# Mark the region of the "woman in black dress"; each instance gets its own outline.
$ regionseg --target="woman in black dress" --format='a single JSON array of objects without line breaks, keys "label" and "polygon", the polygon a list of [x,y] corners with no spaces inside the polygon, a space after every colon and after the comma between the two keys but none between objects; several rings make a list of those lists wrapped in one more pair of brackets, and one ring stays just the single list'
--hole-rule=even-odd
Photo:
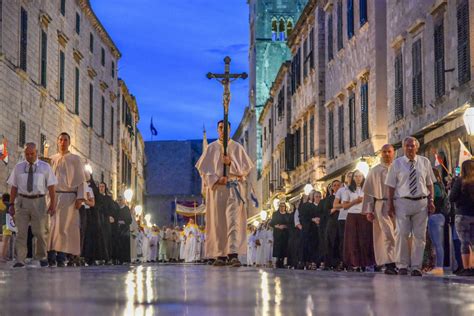
[{"label": "woman in black dress", "polygon": [[290,216],[287,212],[287,206],[285,201],[280,201],[278,211],[273,213],[272,218],[270,222],[270,226],[273,227],[273,235],[274,239],[273,244],[273,257],[277,258],[276,264],[276,268],[284,268],[284,258],[288,256],[287,252],[288,248],[288,234],[290,222]]}]

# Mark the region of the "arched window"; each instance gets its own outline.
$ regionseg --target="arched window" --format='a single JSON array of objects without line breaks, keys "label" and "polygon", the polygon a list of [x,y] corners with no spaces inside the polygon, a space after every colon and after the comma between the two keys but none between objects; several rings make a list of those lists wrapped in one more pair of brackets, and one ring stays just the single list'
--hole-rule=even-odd
[{"label": "arched window", "polygon": [[273,18],[272,21],[272,41],[276,41],[277,40],[278,28],[277,22],[276,18]]},{"label": "arched window", "polygon": [[293,29],[293,22],[292,20],[288,20],[287,25],[287,32],[286,30],[287,37],[289,37]]},{"label": "arched window", "polygon": [[286,39],[285,26],[285,22],[283,18],[281,18],[279,24],[279,37],[280,41],[285,41]]}]

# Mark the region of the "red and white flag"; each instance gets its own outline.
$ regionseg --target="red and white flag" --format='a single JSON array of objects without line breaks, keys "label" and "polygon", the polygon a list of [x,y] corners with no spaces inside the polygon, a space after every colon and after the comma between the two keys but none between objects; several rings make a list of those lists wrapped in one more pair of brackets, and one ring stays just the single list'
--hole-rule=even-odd
[{"label": "red and white flag", "polygon": [[444,164],[442,157],[441,157],[437,154],[435,152],[435,162],[434,166],[436,167],[441,166],[445,165]]},{"label": "red and white flag", "polygon": [[0,145],[0,160],[1,160],[6,164],[8,164],[9,158],[8,159],[7,143],[7,139],[5,138],[3,138],[3,142]]},{"label": "red and white flag", "polygon": [[458,140],[460,144],[459,164],[461,167],[463,162],[472,158],[472,155],[461,140],[459,138]]}]

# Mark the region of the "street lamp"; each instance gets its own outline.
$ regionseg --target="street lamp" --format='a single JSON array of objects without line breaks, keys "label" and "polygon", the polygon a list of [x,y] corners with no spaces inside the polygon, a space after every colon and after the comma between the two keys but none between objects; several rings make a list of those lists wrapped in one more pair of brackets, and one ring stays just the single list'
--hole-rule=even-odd
[{"label": "street lamp", "polygon": [[260,217],[262,221],[265,221],[267,219],[268,215],[266,211],[264,210],[263,209],[260,213]]},{"label": "street lamp", "polygon": [[364,176],[364,178],[367,177],[368,173],[369,173],[370,167],[366,160],[364,159],[362,159],[357,163],[356,168],[356,169],[360,171]]},{"label": "street lamp", "polygon": [[144,218],[147,225],[148,226],[150,226],[151,220],[151,216],[150,214],[146,214]]},{"label": "street lamp", "polygon": [[280,200],[277,198],[276,197],[273,201],[273,207],[275,211],[279,209]]},{"label": "street lamp", "polygon": [[91,164],[87,163],[85,166],[85,171],[87,171],[91,176],[93,172]]},{"label": "street lamp", "polygon": [[132,201],[133,195],[133,190],[129,188],[124,191],[124,196],[125,200],[129,203]]},{"label": "street lamp", "polygon": [[312,184],[309,183],[305,185],[304,190],[304,194],[307,196],[311,195],[309,194],[314,190],[314,186],[313,188]]},{"label": "street lamp", "polygon": [[474,107],[469,107],[464,113],[463,117],[465,126],[467,131],[467,134],[470,136],[474,136]]},{"label": "street lamp", "polygon": [[259,226],[259,222],[260,221],[256,220],[253,222],[253,226],[257,228]]},{"label": "street lamp", "polygon": [[142,215],[143,211],[143,207],[141,205],[137,205],[136,207],[135,205],[135,210],[136,216],[140,217]]}]

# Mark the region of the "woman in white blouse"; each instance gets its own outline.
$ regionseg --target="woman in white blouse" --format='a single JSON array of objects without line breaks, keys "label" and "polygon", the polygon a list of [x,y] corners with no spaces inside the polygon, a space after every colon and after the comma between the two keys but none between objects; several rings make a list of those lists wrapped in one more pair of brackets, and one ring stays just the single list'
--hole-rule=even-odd
[{"label": "woman in white blouse", "polygon": [[344,248],[343,252],[344,262],[347,267],[360,271],[367,267],[373,266],[375,262],[373,246],[372,223],[367,220],[365,215],[362,214],[363,188],[365,179],[363,174],[358,169],[352,174],[351,182],[348,188],[344,193],[342,200],[343,208],[349,212],[346,220],[345,231]]}]

